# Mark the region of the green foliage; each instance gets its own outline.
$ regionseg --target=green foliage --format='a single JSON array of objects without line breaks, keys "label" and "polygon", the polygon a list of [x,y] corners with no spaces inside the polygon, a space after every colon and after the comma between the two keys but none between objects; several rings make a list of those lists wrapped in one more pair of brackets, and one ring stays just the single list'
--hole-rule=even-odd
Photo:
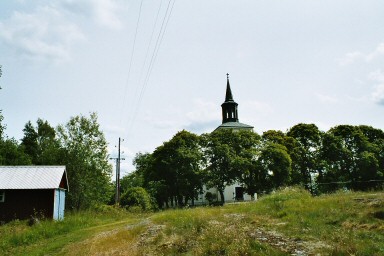
[{"label": "green foliage", "polygon": [[208,191],[207,193],[206,191],[205,198],[209,203],[210,205],[215,201],[217,200],[217,195],[214,193],[212,193]]},{"label": "green foliage", "polygon": [[320,158],[322,162],[322,168],[318,178],[319,188],[320,191],[334,191],[341,188],[345,188],[357,190],[364,190],[377,189],[382,187],[384,174],[383,164],[384,140],[384,131],[367,126],[340,125],[330,129],[323,137],[323,146],[320,150]]},{"label": "green foliage", "polygon": [[127,207],[137,206],[141,207],[141,210],[146,211],[147,211],[152,209],[151,198],[147,191],[144,188],[140,187],[134,187],[127,189],[127,191],[126,192],[122,194],[121,198],[120,203],[122,206],[129,206]]},{"label": "green foliage", "polygon": [[156,148],[153,154],[142,154],[137,156],[134,163],[137,167],[139,172],[143,173],[144,183],[145,187],[157,201],[160,208],[170,201],[172,205],[184,206],[188,200],[193,200],[202,188],[201,165],[202,167],[202,153],[200,149],[198,136],[189,132],[183,130],[175,135],[171,140]]},{"label": "green foliage", "polygon": [[289,155],[285,146],[279,144],[271,143],[264,146],[262,150],[260,158],[261,162],[260,165],[264,170],[263,172],[268,174],[267,180],[268,180],[267,184],[270,183],[270,186],[266,188],[267,191],[276,188],[287,185],[290,176],[291,168],[291,159]]},{"label": "green foliage", "polygon": [[317,171],[319,168],[319,162],[318,153],[321,146],[321,138],[322,134],[318,128],[315,124],[307,124],[301,123],[294,126],[287,132],[287,136],[294,138],[297,142],[295,146],[291,151],[290,155],[292,160],[292,184],[299,184],[304,186],[308,189],[312,189],[312,175],[317,173]]},{"label": "green foliage", "polygon": [[4,118],[2,114],[2,110],[0,110],[0,141],[2,141],[4,137],[4,131],[6,127],[5,126],[4,124],[3,126],[3,122]]},{"label": "green foliage", "polygon": [[26,124],[23,130],[24,136],[22,139],[21,145],[23,148],[25,153],[29,155],[34,165],[53,165],[62,164],[63,149],[61,148],[60,143],[56,137],[56,131],[48,122],[43,120],[39,118],[37,121],[37,127],[34,127],[30,121]]},{"label": "green foliage", "polygon": [[3,140],[0,140],[0,165],[27,165],[31,164],[31,161],[28,155],[25,154],[22,148],[18,144],[16,140],[12,138],[12,139],[7,138]]},{"label": "green foliage", "polygon": [[235,182],[237,174],[237,169],[234,168],[233,161],[236,157],[236,153],[235,149],[239,149],[238,145],[235,145],[236,139],[240,139],[237,133],[231,129],[222,129],[211,133],[202,135],[202,142],[204,151],[204,155],[207,166],[205,169],[204,174],[205,181],[208,188],[215,187],[218,189],[223,204],[225,200],[223,191],[226,185],[230,185]]},{"label": "green foliage", "polygon": [[66,202],[69,209],[80,209],[89,207],[94,204],[106,203],[109,199],[113,190],[110,180],[112,172],[112,166],[108,163],[107,143],[98,123],[96,113],[91,113],[89,118],[81,115],[80,116],[72,117],[66,125],[58,127],[59,140],[62,146],[65,150],[63,157],[67,170],[70,188]]},{"label": "green foliage", "polygon": [[120,181],[121,194],[124,194],[129,188],[136,187],[143,187],[144,185],[144,179],[142,175],[139,171],[135,171],[130,173],[129,174],[122,177]]}]

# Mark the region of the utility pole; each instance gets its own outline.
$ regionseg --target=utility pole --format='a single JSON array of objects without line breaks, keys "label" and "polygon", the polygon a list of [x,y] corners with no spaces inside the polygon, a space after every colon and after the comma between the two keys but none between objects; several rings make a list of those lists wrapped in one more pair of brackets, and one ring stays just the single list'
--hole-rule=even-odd
[{"label": "utility pole", "polygon": [[121,139],[119,136],[118,149],[118,157],[116,158],[110,158],[112,161],[112,159],[116,160],[116,186],[115,199],[115,203],[118,204],[119,204],[120,200],[120,164],[121,160],[125,160],[125,158],[121,158],[120,149]]}]

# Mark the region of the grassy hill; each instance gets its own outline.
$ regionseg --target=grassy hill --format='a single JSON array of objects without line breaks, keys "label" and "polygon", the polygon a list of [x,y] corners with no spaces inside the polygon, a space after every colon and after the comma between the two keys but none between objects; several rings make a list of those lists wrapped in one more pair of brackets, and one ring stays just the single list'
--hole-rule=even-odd
[{"label": "grassy hill", "polygon": [[257,202],[247,203],[228,204],[223,207],[206,207],[172,210],[154,213],[134,213],[109,207],[102,207],[85,212],[68,214],[63,222],[43,221],[30,227],[24,222],[17,221],[0,226],[0,255],[293,255],[384,255],[384,192],[356,193],[344,192],[316,197],[310,196],[307,192],[297,188],[288,188],[260,198]]}]

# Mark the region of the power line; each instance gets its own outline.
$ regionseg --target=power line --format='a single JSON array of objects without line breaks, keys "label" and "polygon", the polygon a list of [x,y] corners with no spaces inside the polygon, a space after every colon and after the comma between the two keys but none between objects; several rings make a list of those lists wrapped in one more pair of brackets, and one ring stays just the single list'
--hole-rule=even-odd
[{"label": "power line", "polygon": [[172,6],[171,4],[172,0],[169,0],[165,14],[162,23],[157,39],[155,45],[154,50],[152,54],[150,62],[144,82],[141,88],[139,99],[136,105],[128,130],[129,133],[137,116],[137,115],[139,107],[146,89],[147,88],[149,79],[154,66],[155,61],[163,39],[173,8],[176,0],[173,0]]},{"label": "power line", "polygon": [[[132,65],[133,61],[134,54],[135,50],[136,41],[137,37],[139,24],[141,15],[143,0],[142,0],[140,4],[139,11],[138,19],[137,19],[135,32],[132,49],[131,54],[130,62],[128,70],[128,74],[126,84],[124,89],[123,100],[122,104],[124,105],[126,100],[127,90],[130,78]],[[121,124],[122,114],[123,112],[121,108],[120,115],[120,126]]]},{"label": "power line", "polygon": [[[163,1],[161,0],[160,2],[154,24],[152,30],[146,53],[142,67],[140,73],[139,80],[139,84],[142,79],[142,77],[145,65],[147,63],[148,55],[152,41],[155,30],[157,26],[159,16]],[[140,100],[138,96],[138,99],[135,105],[133,101],[132,101],[130,106],[129,109],[134,109],[134,113],[133,111],[129,124],[129,127],[131,127],[136,115],[138,107],[136,106],[140,104]],[[136,99],[136,97],[138,94],[138,92],[139,86],[137,86],[134,94]],[[128,129],[128,133],[130,132],[130,128]]]}]

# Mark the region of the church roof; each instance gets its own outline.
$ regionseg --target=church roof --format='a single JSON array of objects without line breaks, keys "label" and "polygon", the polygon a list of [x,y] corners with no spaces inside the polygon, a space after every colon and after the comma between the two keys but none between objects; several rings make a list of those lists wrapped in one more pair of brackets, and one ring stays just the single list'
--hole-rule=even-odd
[{"label": "church roof", "polygon": [[215,131],[219,129],[237,129],[235,130],[244,129],[251,129],[255,128],[253,126],[238,122],[225,122],[227,123],[223,123],[214,130]]}]

